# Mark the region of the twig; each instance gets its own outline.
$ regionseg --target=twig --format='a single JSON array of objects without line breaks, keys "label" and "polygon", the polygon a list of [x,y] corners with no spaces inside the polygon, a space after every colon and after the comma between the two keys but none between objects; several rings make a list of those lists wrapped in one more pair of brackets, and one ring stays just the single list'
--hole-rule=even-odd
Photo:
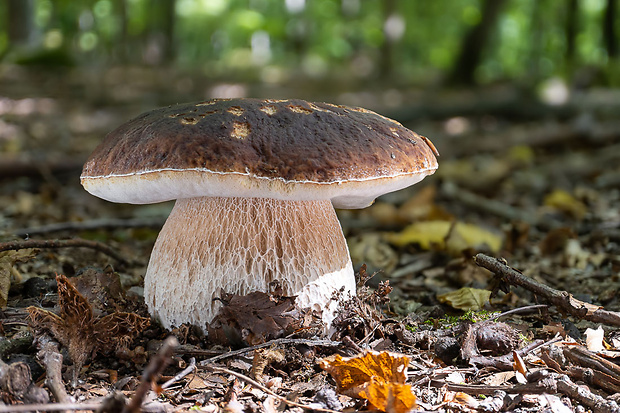
[{"label": "twig", "polygon": [[348,336],[344,336],[341,343],[349,347],[358,353],[362,353],[364,350]]},{"label": "twig", "polygon": [[311,346],[316,346],[337,347],[342,344],[339,342],[328,340],[313,340],[305,339],[283,338],[281,339],[277,339],[250,347],[232,351],[218,355],[202,361],[199,363],[199,367],[204,367],[208,365],[227,358],[251,352],[255,350],[267,347],[285,344],[303,344]]},{"label": "twig", "polygon": [[160,229],[165,222],[165,218],[153,218],[143,219],[138,218],[134,219],[99,219],[87,221],[75,222],[64,222],[51,224],[37,227],[12,230],[12,233],[20,237],[24,237],[66,231],[74,232],[94,230],[111,230],[119,228],[147,228]]},{"label": "twig", "polygon": [[534,394],[553,393],[555,389],[546,382],[536,383],[528,383],[523,385],[507,386],[495,386],[460,384],[448,383],[436,380],[431,380],[430,385],[434,387],[445,387],[448,391],[463,392],[468,394],[481,395],[493,395],[497,390],[509,393],[522,394]]},{"label": "twig", "polygon": [[593,413],[620,413],[620,408],[615,401],[607,401],[602,397],[591,392],[587,387],[579,386],[571,381],[567,375],[558,375],[557,380],[557,390],[561,393],[575,400],[593,411]]},{"label": "twig", "polygon": [[45,367],[46,374],[45,385],[49,388],[55,399],[58,403],[67,404],[71,404],[72,401],[68,395],[62,380],[62,371],[63,357],[58,348],[58,343],[54,341],[44,333],[43,335],[37,337],[37,346],[39,349],[37,357]]},{"label": "twig", "polygon": [[526,276],[509,266],[504,262],[495,258],[479,253],[473,258],[476,264],[494,273],[504,282],[513,285],[522,287],[532,292],[538,297],[547,301],[557,306],[560,311],[567,313],[573,316],[593,322],[616,326],[620,326],[620,313],[608,311],[591,304],[575,299],[570,293],[563,291],[559,291],[540,283]]},{"label": "twig", "polygon": [[174,352],[175,347],[178,346],[178,340],[173,336],[169,336],[164,341],[161,347],[156,355],[149,363],[142,376],[141,382],[130,401],[123,410],[122,413],[140,413],[143,399],[151,386],[151,382],[157,378],[169,363]]},{"label": "twig", "polygon": [[497,314],[489,318],[488,321],[492,321],[508,315],[523,313],[528,312],[534,312],[532,311],[539,309],[546,308],[549,306],[542,304],[538,304],[540,305],[535,305],[527,306],[516,308],[500,313]]},{"label": "twig", "polygon": [[0,413],[16,413],[42,411],[66,411],[89,410],[95,410],[99,408],[101,404],[99,403],[85,403],[81,404],[75,403],[45,403],[43,404],[32,404],[16,405],[4,406],[0,405]]},{"label": "twig", "polygon": [[510,221],[520,221],[525,222],[531,225],[535,225],[539,223],[533,214],[527,212],[516,208],[512,206],[499,201],[483,197],[474,193],[458,187],[455,183],[448,182],[441,187],[442,194],[452,199],[456,200],[460,203],[483,212],[492,214]]},{"label": "twig", "polygon": [[264,392],[269,394],[277,399],[281,402],[293,406],[308,410],[318,411],[332,413],[341,413],[334,410],[322,408],[306,405],[289,400],[279,395],[260,383],[240,373],[225,368],[209,365],[204,368],[213,371],[232,375],[257,388]]},{"label": "twig", "polygon": [[194,357],[193,356],[190,360],[190,364],[183,370],[171,379],[164,383],[161,387],[162,389],[166,389],[176,382],[180,380],[192,372],[196,369],[196,361]]},{"label": "twig", "polygon": [[17,250],[32,248],[58,248],[81,247],[94,249],[111,257],[125,265],[130,265],[131,263],[107,245],[96,241],[74,238],[75,239],[59,240],[28,240],[4,242],[0,243],[0,251]]}]

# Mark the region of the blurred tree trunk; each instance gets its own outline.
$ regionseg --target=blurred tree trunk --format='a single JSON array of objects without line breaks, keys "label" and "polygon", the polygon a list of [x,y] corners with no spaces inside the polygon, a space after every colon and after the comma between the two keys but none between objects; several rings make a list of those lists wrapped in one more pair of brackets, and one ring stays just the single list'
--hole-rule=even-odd
[{"label": "blurred tree trunk", "polygon": [[530,34],[531,50],[528,60],[529,61],[528,68],[528,73],[531,79],[536,80],[541,77],[541,67],[540,63],[543,55],[543,47],[542,34],[545,28],[544,9],[543,11],[544,6],[548,6],[548,2],[544,0],[539,0],[534,3],[531,18]]},{"label": "blurred tree trunk", "polygon": [[10,44],[15,45],[20,45],[27,44],[30,39],[32,27],[33,5],[33,0],[8,0],[7,4],[8,8],[7,18],[8,36]]},{"label": "blurred tree trunk", "polygon": [[604,20],[604,36],[607,52],[610,59],[614,59],[618,57],[618,43],[617,36],[615,28],[615,22],[618,8],[617,5],[617,0],[607,0],[607,3]]},{"label": "blurred tree trunk", "polygon": [[568,4],[566,21],[565,32],[566,46],[566,50],[565,57],[568,65],[571,67],[574,59],[575,53],[575,40],[577,31],[578,23],[578,0],[569,0]]},{"label": "blurred tree trunk", "polygon": [[127,64],[131,55],[130,50],[130,40],[128,34],[127,0],[114,0],[114,4],[113,8],[117,17],[119,20],[119,29],[117,41],[117,47],[114,48],[114,52],[119,62],[123,64]]},{"label": "blurred tree trunk", "polygon": [[384,40],[381,46],[380,51],[379,74],[381,78],[389,79],[393,71],[393,48],[394,40],[386,33],[388,29],[387,27],[389,18],[394,15],[396,8],[396,0],[384,0],[383,2]]},{"label": "blurred tree trunk", "polygon": [[473,85],[475,80],[474,77],[475,71],[481,60],[483,51],[500,15],[500,11],[507,0],[485,0],[482,6],[481,18],[480,22],[469,31],[465,36],[461,45],[460,52],[448,78],[448,82],[453,85]]},{"label": "blurred tree trunk", "polygon": [[170,63],[174,58],[174,40],[175,10],[176,0],[150,0],[150,13],[148,17],[147,44],[144,53],[144,57],[147,63],[152,64]]}]

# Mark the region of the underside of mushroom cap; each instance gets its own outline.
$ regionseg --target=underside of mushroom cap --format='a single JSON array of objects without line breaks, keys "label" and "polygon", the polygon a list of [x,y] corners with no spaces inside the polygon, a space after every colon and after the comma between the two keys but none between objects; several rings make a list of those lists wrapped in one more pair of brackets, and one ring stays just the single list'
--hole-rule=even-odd
[{"label": "underside of mushroom cap", "polygon": [[109,134],[85,164],[81,179],[85,188],[95,195],[114,202],[147,203],[199,196],[262,197],[286,200],[330,199],[340,208],[359,208],[367,206],[379,195],[412,185],[435,171],[437,163],[431,142],[392,120],[365,109],[296,100],[231,99],[177,105],[148,112],[128,122]]}]

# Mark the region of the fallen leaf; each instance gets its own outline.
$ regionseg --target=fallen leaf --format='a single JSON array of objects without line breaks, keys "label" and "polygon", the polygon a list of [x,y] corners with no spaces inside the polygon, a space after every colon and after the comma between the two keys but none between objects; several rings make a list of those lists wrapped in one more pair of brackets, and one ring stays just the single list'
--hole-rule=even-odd
[{"label": "fallen leaf", "polygon": [[574,218],[579,220],[583,218],[587,212],[587,206],[584,204],[567,191],[556,189],[544,198],[544,205],[564,213]]},{"label": "fallen leaf", "polygon": [[304,314],[295,308],[295,297],[283,296],[281,288],[277,286],[273,293],[255,292],[244,295],[222,293],[222,299],[223,305],[214,319],[207,327],[210,340],[221,344],[237,346],[243,343],[254,345],[291,334],[299,328],[306,327]]},{"label": "fallen leaf", "polygon": [[426,221],[416,222],[408,226],[401,233],[389,233],[385,235],[386,239],[390,242],[398,246],[402,246],[415,243],[419,245],[422,249],[427,249],[435,248],[447,250],[455,255],[467,248],[478,249],[487,249],[493,252],[497,252],[501,248],[502,242],[502,237],[475,225],[466,223],[437,220],[433,221]]},{"label": "fallen leaf", "polygon": [[91,305],[68,280],[64,275],[57,275],[58,292],[60,311],[59,315],[41,308],[31,306],[27,308],[29,314],[28,318],[30,327],[35,330],[45,330],[50,332],[67,350],[73,362],[73,379],[76,383],[80,369],[88,359],[93,357],[97,352],[107,353],[113,350],[118,350],[124,347],[139,333],[149,325],[150,320],[132,313],[121,313],[117,312],[101,317],[95,317]]},{"label": "fallen leaf", "polygon": [[331,375],[336,382],[338,392],[350,397],[366,399],[371,407],[389,413],[404,413],[410,410],[416,405],[415,398],[410,385],[405,384],[406,376],[406,371],[409,361],[408,356],[387,352],[366,351],[354,357],[344,358],[337,354],[321,360],[319,365]]},{"label": "fallen leaf", "polygon": [[23,262],[35,257],[36,253],[36,249],[22,249],[20,250],[12,250],[0,252],[0,309],[5,309],[7,305],[8,295],[11,284],[11,279],[19,274],[13,267],[16,262]]},{"label": "fallen leaf", "polygon": [[593,352],[597,352],[601,351],[605,349],[604,343],[604,331],[600,325],[596,330],[590,329],[592,328],[587,328],[585,332],[586,340],[586,345],[587,349]]},{"label": "fallen leaf", "polygon": [[447,304],[456,309],[467,311],[472,310],[476,311],[482,309],[485,303],[489,301],[491,291],[466,287],[437,296],[439,302]]}]

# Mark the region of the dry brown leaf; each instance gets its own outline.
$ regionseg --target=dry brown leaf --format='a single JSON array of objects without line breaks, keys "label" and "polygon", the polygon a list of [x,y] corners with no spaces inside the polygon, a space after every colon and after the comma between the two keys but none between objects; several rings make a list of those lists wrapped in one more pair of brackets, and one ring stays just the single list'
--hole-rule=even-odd
[{"label": "dry brown leaf", "polygon": [[347,358],[336,355],[321,360],[320,367],[328,372],[336,381],[338,392],[351,397],[366,399],[371,406],[379,410],[390,413],[405,413],[416,405],[415,398],[410,385],[405,385],[406,371],[409,361],[407,356],[389,352],[366,351],[356,356]]}]

